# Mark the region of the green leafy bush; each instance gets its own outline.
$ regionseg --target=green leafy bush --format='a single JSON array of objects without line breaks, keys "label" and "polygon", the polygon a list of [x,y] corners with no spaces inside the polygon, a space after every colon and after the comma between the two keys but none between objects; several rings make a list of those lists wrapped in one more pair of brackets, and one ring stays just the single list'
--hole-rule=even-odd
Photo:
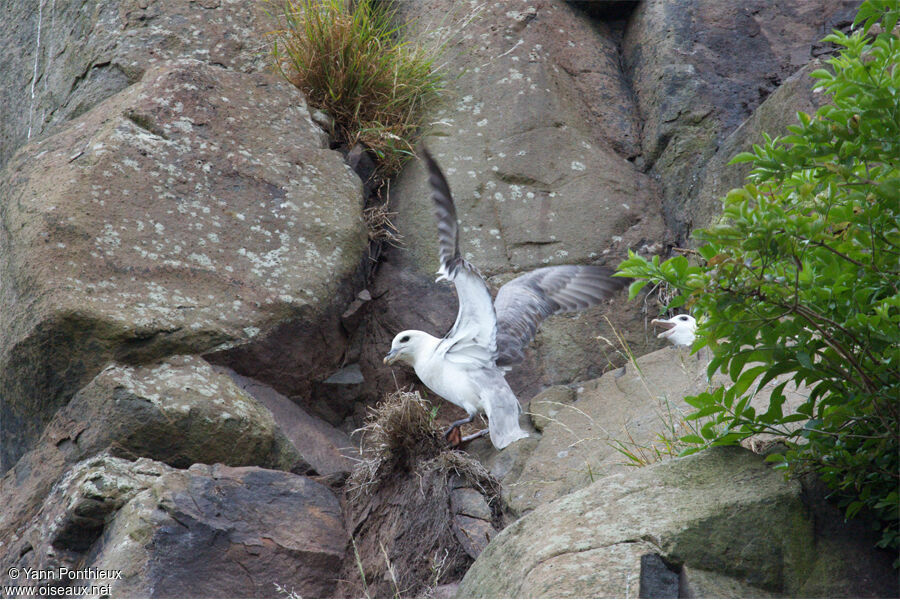
[{"label": "green leafy bush", "polygon": [[428,48],[403,40],[403,27],[393,25],[393,12],[373,0],[357,0],[350,9],[346,0],[286,0],[283,11],[286,28],[275,33],[273,56],[278,70],[305,94],[311,106],[326,110],[335,121],[338,137],[351,147],[360,141],[378,156],[381,175],[388,177],[398,171],[404,159],[411,155],[426,108],[442,90],[442,75],[434,66],[440,47]]},{"label": "green leafy bush", "polygon": [[[701,319],[695,347],[709,346],[712,352],[709,375],[721,370],[733,383],[687,399],[697,410],[689,419],[707,419],[699,433],[681,439],[696,445],[685,453],[711,446],[732,444],[761,431],[785,436],[789,450],[770,459],[792,472],[814,469],[834,491],[850,518],[861,511],[880,520],[883,536],[879,545],[897,549],[900,414],[900,221],[900,43],[894,29],[900,12],[897,1],[870,0],[861,6],[855,24],[860,27],[850,37],[837,31],[824,39],[842,47],[839,55],[829,61],[833,71],[822,69],[811,74],[833,102],[810,116],[799,112],[799,124],[788,128],[791,135],[766,141],[731,161],[754,163],[747,185],[726,194],[722,221],[692,234],[700,242],[695,261],[679,255],[662,263],[632,255],[619,266],[622,275],[638,278],[630,288],[632,298],[647,282],[666,282],[679,292],[668,308],[687,307]],[[790,380],[811,390],[808,400],[793,412],[784,412],[784,389]],[[754,393],[773,380],[777,382],[767,410],[757,413],[749,403]]]}]

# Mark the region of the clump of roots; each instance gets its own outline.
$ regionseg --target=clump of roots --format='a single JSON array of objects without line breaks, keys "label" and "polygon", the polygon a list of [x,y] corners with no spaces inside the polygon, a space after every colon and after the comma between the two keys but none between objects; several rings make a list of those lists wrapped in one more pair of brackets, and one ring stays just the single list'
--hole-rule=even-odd
[{"label": "clump of roots", "polygon": [[[499,484],[478,461],[449,447],[434,419],[430,405],[415,392],[400,390],[390,395],[370,412],[365,426],[359,430],[361,458],[347,482],[345,506],[357,559],[354,567],[345,569],[342,593],[351,596],[366,593],[376,596],[423,596],[436,585],[459,580],[473,561],[460,542],[458,526],[450,509],[450,496],[455,488],[469,487],[480,491],[494,512],[495,526],[500,525]],[[439,558],[440,570],[434,567]]]}]

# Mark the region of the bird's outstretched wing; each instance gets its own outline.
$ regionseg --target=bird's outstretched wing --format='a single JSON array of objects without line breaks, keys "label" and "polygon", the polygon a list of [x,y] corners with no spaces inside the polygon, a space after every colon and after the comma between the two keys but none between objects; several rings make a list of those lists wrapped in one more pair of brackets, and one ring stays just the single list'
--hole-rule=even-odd
[{"label": "bird's outstretched wing", "polygon": [[446,352],[445,356],[449,361],[487,366],[493,364],[496,354],[496,317],[489,290],[479,271],[461,256],[459,248],[459,229],[455,206],[449,186],[439,167],[427,150],[423,148],[423,157],[429,173],[429,180],[438,228],[439,254],[440,263],[438,280],[447,279],[454,283],[459,301],[459,309],[456,321],[439,348]]},{"label": "bird's outstretched wing", "polygon": [[579,311],[598,304],[629,283],[629,279],[612,277],[612,270],[593,265],[567,265],[541,268],[520,276],[501,287],[495,301],[497,320],[497,357],[496,362],[498,366],[509,366],[522,361],[524,357],[524,349],[534,336],[541,322],[554,313]]}]

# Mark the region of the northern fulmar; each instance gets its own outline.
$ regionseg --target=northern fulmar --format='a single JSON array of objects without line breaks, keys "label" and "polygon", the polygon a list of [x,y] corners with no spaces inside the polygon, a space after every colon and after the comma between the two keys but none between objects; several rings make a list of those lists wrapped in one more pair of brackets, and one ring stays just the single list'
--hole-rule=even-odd
[{"label": "northern fulmar", "polygon": [[696,337],[697,322],[691,315],[685,314],[681,314],[668,319],[652,319],[651,324],[663,327],[665,330],[656,336],[660,339],[666,339],[675,346],[691,346]]},{"label": "northern fulmar", "polygon": [[[459,246],[459,226],[454,203],[449,186],[439,167],[427,150],[423,149],[437,219],[440,263],[437,281],[445,279],[454,282],[459,302],[457,318],[449,332],[441,339],[419,330],[404,330],[394,337],[390,351],[384,358],[385,365],[399,361],[412,366],[419,378],[431,391],[465,410],[468,416],[451,424],[445,435],[449,435],[461,425],[472,421],[477,413],[482,412],[487,416],[491,441],[496,448],[501,449],[528,435],[519,425],[521,407],[505,378],[504,372],[524,358],[524,350],[545,318],[555,313],[579,311],[598,304],[626,285],[631,280],[611,277],[612,271],[603,267],[588,265],[566,265],[540,268],[517,277],[501,287],[494,302],[480,271],[461,256]],[[482,435],[483,431],[464,440]]]}]

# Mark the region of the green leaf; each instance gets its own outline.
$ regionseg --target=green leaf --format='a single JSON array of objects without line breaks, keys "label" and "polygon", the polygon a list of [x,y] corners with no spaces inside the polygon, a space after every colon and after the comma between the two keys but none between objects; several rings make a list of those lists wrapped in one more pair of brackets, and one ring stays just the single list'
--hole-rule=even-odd
[{"label": "green leaf", "polygon": [[681,441],[688,444],[701,444],[705,443],[703,438],[698,435],[694,434],[690,434],[681,437],[680,440]]},{"label": "green leaf", "polygon": [[649,282],[648,280],[643,280],[639,279],[634,281],[629,285],[628,292],[628,296],[629,300],[634,299],[639,293]]},{"label": "green leaf", "polygon": [[818,69],[810,73],[810,77],[818,79],[832,79],[832,74],[828,71],[824,69]]},{"label": "green leaf", "polygon": [[731,159],[728,164],[731,165],[754,161],[757,159],[757,155],[753,153],[747,152],[741,152]]}]

